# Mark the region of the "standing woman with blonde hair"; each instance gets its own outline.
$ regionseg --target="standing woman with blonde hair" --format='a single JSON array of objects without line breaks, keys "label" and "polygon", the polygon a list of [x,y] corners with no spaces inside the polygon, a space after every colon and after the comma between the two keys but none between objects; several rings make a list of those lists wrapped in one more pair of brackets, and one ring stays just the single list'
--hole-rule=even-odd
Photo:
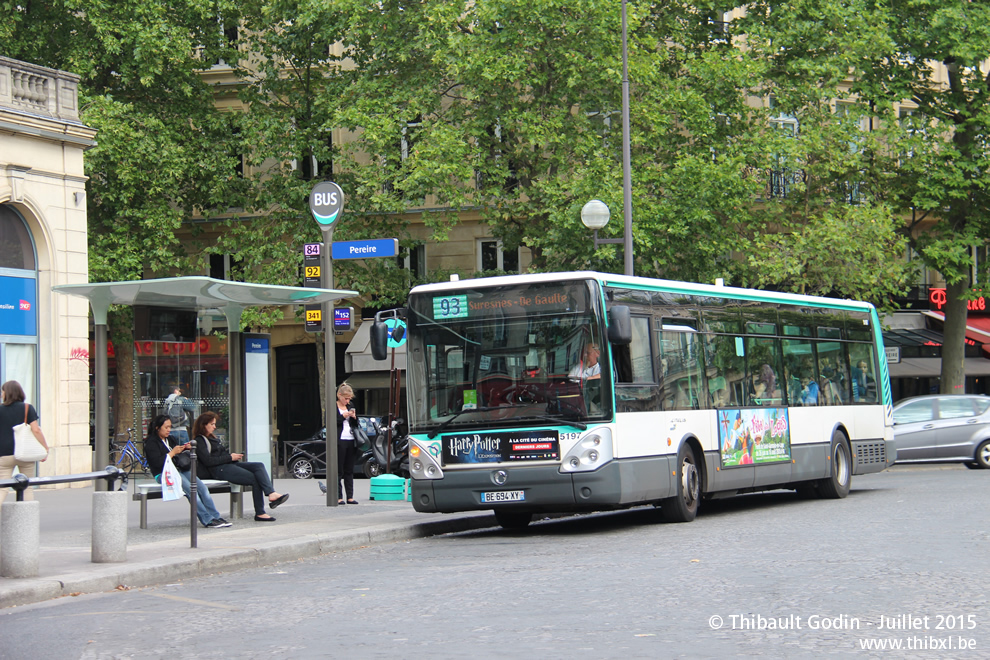
[{"label": "standing woman with blonde hair", "polygon": [[[38,423],[38,415],[34,407],[25,401],[26,396],[19,382],[11,380],[4,383],[0,388],[2,395],[2,405],[0,405],[0,479],[8,479],[12,477],[14,466],[21,473],[30,478],[35,476],[36,464],[14,460],[14,436],[13,427],[26,422],[41,445],[48,451],[48,446]],[[32,488],[27,488],[24,494],[24,501],[34,500]],[[0,504],[5,500],[8,489],[0,489]],[[47,460],[47,455],[43,460]]]},{"label": "standing woman with blonde hair", "polygon": [[358,424],[356,412],[350,402],[354,395],[352,387],[345,382],[338,387],[336,399],[337,424],[338,478],[341,483],[338,491],[340,498],[337,504],[344,504],[344,496],[346,491],[346,504],[359,504],[354,497],[353,472],[356,453],[356,447],[354,430]]}]

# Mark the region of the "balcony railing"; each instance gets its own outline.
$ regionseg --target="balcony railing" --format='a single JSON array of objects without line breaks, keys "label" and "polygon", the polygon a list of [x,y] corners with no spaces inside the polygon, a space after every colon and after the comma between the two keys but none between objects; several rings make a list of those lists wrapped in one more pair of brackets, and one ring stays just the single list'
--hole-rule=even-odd
[{"label": "balcony railing", "polygon": [[0,109],[7,109],[29,114],[42,116],[79,124],[78,103],[78,85],[79,77],[75,74],[39,66],[13,59],[0,57]]}]

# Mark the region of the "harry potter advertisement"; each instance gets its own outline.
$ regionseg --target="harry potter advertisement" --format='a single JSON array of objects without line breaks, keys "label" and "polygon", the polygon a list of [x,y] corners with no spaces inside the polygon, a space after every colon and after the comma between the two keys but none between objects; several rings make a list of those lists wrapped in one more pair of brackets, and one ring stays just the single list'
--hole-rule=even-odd
[{"label": "harry potter advertisement", "polygon": [[776,462],[790,459],[790,440],[787,408],[758,408],[756,409],[731,409],[718,411],[720,455],[723,467],[731,467]]}]

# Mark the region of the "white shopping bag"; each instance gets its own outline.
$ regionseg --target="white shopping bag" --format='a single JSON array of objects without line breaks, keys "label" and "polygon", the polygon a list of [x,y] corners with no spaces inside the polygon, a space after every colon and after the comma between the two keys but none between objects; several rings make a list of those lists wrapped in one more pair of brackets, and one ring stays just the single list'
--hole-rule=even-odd
[{"label": "white shopping bag", "polygon": [[181,478],[179,471],[175,466],[172,460],[171,456],[166,456],[164,467],[161,477],[162,492],[163,500],[168,501],[177,500],[184,496]]}]

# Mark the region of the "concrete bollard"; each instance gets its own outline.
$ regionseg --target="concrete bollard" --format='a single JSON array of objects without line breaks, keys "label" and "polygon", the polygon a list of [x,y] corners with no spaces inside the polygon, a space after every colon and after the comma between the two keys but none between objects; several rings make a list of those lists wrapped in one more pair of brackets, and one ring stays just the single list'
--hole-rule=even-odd
[{"label": "concrete bollard", "polygon": [[0,515],[0,576],[11,578],[24,578],[37,577],[39,570],[40,536],[40,503],[36,501],[8,502],[3,503]]},{"label": "concrete bollard", "polygon": [[124,491],[104,491],[93,493],[92,519],[91,562],[96,563],[126,562],[127,538],[127,513],[128,493]]}]

